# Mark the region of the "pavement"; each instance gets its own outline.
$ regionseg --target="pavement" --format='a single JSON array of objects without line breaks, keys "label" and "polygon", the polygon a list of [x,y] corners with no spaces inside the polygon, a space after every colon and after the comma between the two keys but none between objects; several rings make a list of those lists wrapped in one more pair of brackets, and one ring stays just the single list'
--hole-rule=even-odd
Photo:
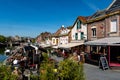
[{"label": "pavement", "polygon": [[104,70],[98,68],[100,67],[89,64],[85,63],[84,66],[84,71],[86,79],[87,80],[120,80],[120,70],[114,70],[110,69]]},{"label": "pavement", "polygon": [[[111,69],[103,70],[98,67],[100,66],[96,66],[91,64],[84,63],[84,71],[86,80],[120,80],[120,68],[119,70],[117,69]],[[58,61],[58,62],[63,60],[63,58],[62,57],[58,57],[54,55],[55,56],[51,56],[51,58],[52,58]]]}]

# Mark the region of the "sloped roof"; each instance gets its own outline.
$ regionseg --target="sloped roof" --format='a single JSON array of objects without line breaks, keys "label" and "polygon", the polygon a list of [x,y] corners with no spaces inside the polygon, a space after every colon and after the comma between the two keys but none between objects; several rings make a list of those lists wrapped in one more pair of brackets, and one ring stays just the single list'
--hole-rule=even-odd
[{"label": "sloped roof", "polygon": [[60,34],[61,30],[65,27],[62,27],[56,31],[53,35],[55,37],[56,37]]},{"label": "sloped roof", "polygon": [[74,26],[68,26],[70,27],[65,27],[70,30],[68,33],[62,34],[57,35],[59,36],[68,36],[70,34],[71,30],[73,27]]},{"label": "sloped roof", "polygon": [[94,21],[100,20],[105,18],[106,14],[106,10],[100,10],[98,11],[92,15],[92,16],[87,19],[87,23]]},{"label": "sloped roof", "polygon": [[91,16],[87,21],[86,23],[91,23],[97,21],[103,20],[107,17],[117,14],[119,14],[120,12],[120,0],[113,0],[113,1],[109,6],[107,9],[98,11]]},{"label": "sloped roof", "polygon": [[114,12],[115,11],[120,10],[120,0],[114,0],[111,4],[107,9],[107,13]]},{"label": "sloped roof", "polygon": [[85,23],[86,22],[88,17],[81,16],[78,16],[77,20],[78,19],[83,23]]},{"label": "sloped roof", "polygon": [[73,28],[77,21],[80,20],[83,24],[87,22],[87,19],[90,17],[78,16],[72,27]]},{"label": "sloped roof", "polygon": [[[56,31],[53,35],[54,37],[67,36],[70,32],[73,26],[68,26],[70,27],[62,27]],[[67,34],[60,34],[61,32],[61,30],[66,29],[66,28],[70,30]]]},{"label": "sloped roof", "polygon": [[68,29],[72,29],[73,26],[69,26],[69,27],[66,28]]},{"label": "sloped roof", "polygon": [[93,19],[104,16],[106,13],[105,14],[106,10],[100,10],[98,11],[92,15],[89,19]]},{"label": "sloped roof", "polygon": [[106,37],[108,38],[97,39],[99,40],[89,41],[84,44],[86,45],[109,45],[120,44],[120,37]]}]

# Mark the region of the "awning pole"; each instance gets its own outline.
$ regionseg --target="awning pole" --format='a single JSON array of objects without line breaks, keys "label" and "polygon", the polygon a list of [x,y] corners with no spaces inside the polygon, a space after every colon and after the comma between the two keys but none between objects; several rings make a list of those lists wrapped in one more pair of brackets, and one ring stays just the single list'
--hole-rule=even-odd
[{"label": "awning pole", "polygon": [[99,52],[99,46],[95,46],[97,47],[97,55]]},{"label": "awning pole", "polygon": [[110,66],[110,46],[108,46],[108,63]]}]

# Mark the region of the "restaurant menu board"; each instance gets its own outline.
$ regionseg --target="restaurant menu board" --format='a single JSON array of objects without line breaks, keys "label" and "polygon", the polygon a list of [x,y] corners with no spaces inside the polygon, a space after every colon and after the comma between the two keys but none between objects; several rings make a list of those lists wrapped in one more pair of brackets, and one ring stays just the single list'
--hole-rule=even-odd
[{"label": "restaurant menu board", "polygon": [[100,57],[99,66],[100,68],[101,66],[103,70],[109,69],[108,62],[106,58],[107,57]]}]

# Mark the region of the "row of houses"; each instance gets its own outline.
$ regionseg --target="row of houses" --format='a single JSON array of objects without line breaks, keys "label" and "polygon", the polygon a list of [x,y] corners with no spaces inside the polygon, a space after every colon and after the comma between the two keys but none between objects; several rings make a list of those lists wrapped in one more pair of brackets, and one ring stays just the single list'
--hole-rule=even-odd
[{"label": "row of houses", "polygon": [[56,46],[60,48],[69,48],[73,50],[78,50],[79,52],[83,51],[87,53],[88,54],[88,58],[98,63],[100,55],[102,54],[106,56],[108,61],[109,66],[120,66],[120,0],[113,0],[113,2],[104,10],[100,10],[96,12],[91,16],[87,17],[83,16],[78,16],[73,25],[74,26],[64,27],[64,25],[61,26],[52,37],[52,41],[51,43],[53,47]]},{"label": "row of houses", "polygon": [[[83,44],[85,40],[86,42],[87,38],[87,24],[85,24],[85,23],[87,19],[87,17],[79,16],[76,20],[74,24],[72,25],[74,26],[64,27],[64,25],[61,25],[63,26],[59,29],[58,30],[53,36],[52,39],[52,43],[53,45],[57,45],[59,47],[68,48],[73,47],[79,45],[81,44],[79,43]],[[76,43],[78,44],[75,44]]]}]

